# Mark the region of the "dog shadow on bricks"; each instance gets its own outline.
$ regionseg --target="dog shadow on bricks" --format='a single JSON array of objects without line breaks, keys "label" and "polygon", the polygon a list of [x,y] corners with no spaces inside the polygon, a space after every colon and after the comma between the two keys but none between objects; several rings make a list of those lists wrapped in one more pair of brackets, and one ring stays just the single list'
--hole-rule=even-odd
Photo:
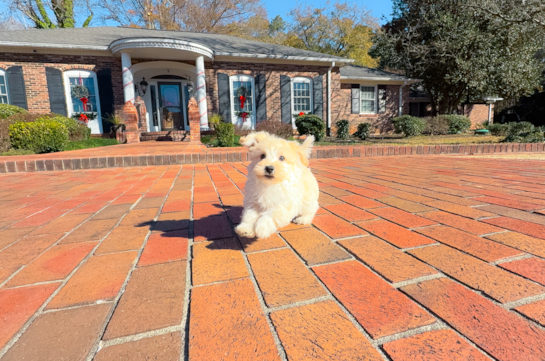
[{"label": "dog shadow on bricks", "polygon": [[[193,220],[193,238],[195,243],[203,242],[207,242],[207,249],[221,249],[240,250],[256,241],[256,238],[245,238],[237,236],[234,231],[234,227],[239,224],[241,219],[243,208],[242,206],[222,206],[218,204],[214,207],[217,207],[219,212],[208,216]],[[143,222],[135,226],[140,227],[150,227],[151,231],[155,233],[162,232],[161,237],[189,237],[190,219],[168,219],[169,213],[163,213],[160,218],[164,218],[156,221]]]}]

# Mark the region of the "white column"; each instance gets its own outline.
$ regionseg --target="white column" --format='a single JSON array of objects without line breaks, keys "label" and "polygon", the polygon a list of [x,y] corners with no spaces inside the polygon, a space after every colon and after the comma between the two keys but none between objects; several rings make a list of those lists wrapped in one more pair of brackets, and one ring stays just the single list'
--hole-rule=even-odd
[{"label": "white column", "polygon": [[196,99],[198,104],[200,119],[200,126],[201,130],[209,130],[207,111],[207,104],[206,85],[205,76],[204,57],[200,55],[196,60],[197,83],[196,86]]},{"label": "white column", "polygon": [[135,98],[133,78],[131,67],[132,66],[130,54],[126,53],[121,53],[122,71],[123,86],[124,96],[124,103],[131,101],[134,105]]}]

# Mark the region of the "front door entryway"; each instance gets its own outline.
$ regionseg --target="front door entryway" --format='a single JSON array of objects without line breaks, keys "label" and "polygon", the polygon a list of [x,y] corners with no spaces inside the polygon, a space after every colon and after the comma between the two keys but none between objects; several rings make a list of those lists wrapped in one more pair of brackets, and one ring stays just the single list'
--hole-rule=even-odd
[{"label": "front door entryway", "polygon": [[183,104],[185,103],[183,98],[182,89],[182,82],[158,82],[158,114],[160,118],[162,130],[181,130],[185,129],[185,110]]}]

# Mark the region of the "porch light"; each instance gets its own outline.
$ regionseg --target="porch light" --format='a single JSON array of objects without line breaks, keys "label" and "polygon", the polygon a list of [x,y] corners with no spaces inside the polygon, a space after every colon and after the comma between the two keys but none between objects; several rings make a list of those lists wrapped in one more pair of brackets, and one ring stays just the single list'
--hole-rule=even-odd
[{"label": "porch light", "polygon": [[194,91],[194,87],[193,82],[189,82],[187,84],[187,88],[190,99],[192,97],[195,97]]},{"label": "porch light", "polygon": [[148,83],[145,79],[145,77],[144,76],[142,80],[139,84],[139,89],[138,89],[141,96],[144,96],[147,90],[148,84]]}]

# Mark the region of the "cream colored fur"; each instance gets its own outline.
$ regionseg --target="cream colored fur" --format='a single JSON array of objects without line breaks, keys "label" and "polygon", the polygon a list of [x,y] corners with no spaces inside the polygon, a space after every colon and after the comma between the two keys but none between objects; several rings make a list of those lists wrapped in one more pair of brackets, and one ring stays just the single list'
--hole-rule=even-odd
[{"label": "cream colored fur", "polygon": [[[248,178],[245,187],[244,209],[241,223],[235,229],[236,233],[243,237],[267,238],[279,229],[286,226],[292,221],[298,224],[310,224],[319,208],[318,202],[319,190],[318,184],[309,167],[309,159],[314,137],[308,136],[303,144],[282,139],[265,132],[257,132],[241,138],[240,142],[249,149],[251,163],[248,167]],[[266,167],[275,167],[271,177],[266,171]]]}]

